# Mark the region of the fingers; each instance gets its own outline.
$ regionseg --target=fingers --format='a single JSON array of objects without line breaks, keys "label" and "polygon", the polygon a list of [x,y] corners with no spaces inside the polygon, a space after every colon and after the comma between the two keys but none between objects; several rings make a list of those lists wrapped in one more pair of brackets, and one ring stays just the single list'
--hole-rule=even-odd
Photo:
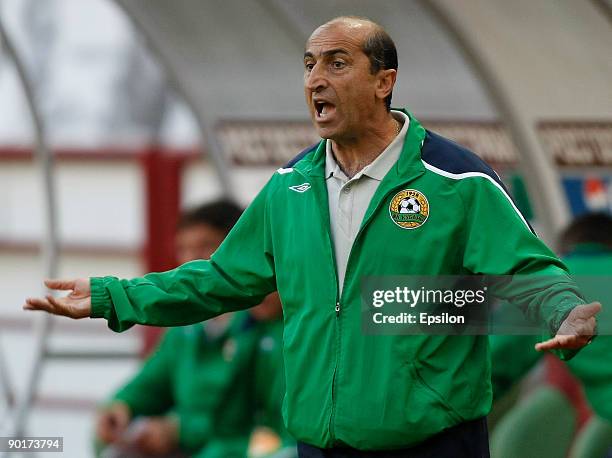
[{"label": "fingers", "polygon": [[[66,305],[61,303],[51,295],[46,295],[44,299],[40,298],[27,298],[22,308],[25,310],[35,310],[44,311],[52,314],[68,316],[69,309]],[[76,280],[47,279],[43,282],[48,289],[57,290],[74,290],[76,285]]]},{"label": "fingers", "polygon": [[547,351],[555,349],[578,349],[588,344],[593,336],[579,335],[558,335],[553,338],[536,344],[534,349],[537,351]]},{"label": "fingers", "polygon": [[536,351],[544,351],[556,349],[577,349],[589,344],[596,332],[596,315],[602,308],[601,304],[597,302],[587,304],[582,304],[575,307],[561,325],[557,335],[553,338],[535,345]]},{"label": "fingers", "polygon": [[53,304],[46,298],[43,299],[39,298],[27,298],[25,303],[22,308],[25,310],[36,310],[43,311],[54,314],[57,314],[56,310]]},{"label": "fingers", "polygon": [[69,280],[51,279],[47,279],[43,282],[47,288],[55,290],[71,290],[75,289],[75,280]]},{"label": "fingers", "polygon": [[594,303],[584,304],[575,307],[573,311],[575,317],[577,318],[588,319],[595,316],[599,312],[601,311],[602,307],[599,302],[592,302]]},{"label": "fingers", "polygon": [[56,298],[51,295],[46,295],[46,299],[51,305],[54,309],[56,314],[67,316],[70,316],[69,312],[69,308],[64,304],[60,303],[60,299]]},{"label": "fingers", "polygon": [[536,343],[535,346],[535,350],[538,351],[547,351],[552,349],[557,348],[558,343],[558,339],[556,338],[557,337],[550,339],[543,342]]},{"label": "fingers", "polygon": [[42,298],[28,298],[23,306],[23,310],[35,310],[44,311],[55,315],[70,316],[68,308],[64,305],[60,304],[57,299],[50,295],[46,295],[44,299]]}]

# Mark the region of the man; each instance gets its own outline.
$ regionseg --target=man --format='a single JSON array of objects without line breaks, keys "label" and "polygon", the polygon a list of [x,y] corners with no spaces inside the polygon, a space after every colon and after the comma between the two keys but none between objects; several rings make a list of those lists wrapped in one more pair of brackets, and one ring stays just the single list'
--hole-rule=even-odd
[{"label": "man", "polygon": [[[171,329],[162,338],[161,342],[136,375],[116,392],[98,414],[96,425],[97,448],[108,445],[100,455],[105,458],[157,456],[171,457],[198,456],[210,458],[245,457],[249,437],[259,411],[268,417],[267,424],[273,427],[272,438],[285,431],[279,425],[281,409],[278,405],[284,392],[281,361],[277,351],[264,356],[260,343],[267,339],[273,347],[281,342],[275,329],[280,325],[281,309],[277,294],[273,294],[252,310],[252,317],[245,312],[221,315],[205,323]],[[176,239],[177,260],[182,264],[195,259],[208,259],[240,217],[241,209],[231,202],[222,200],[202,205],[183,213],[179,221]],[[266,378],[252,382],[260,373],[259,366],[265,366]]]},{"label": "man", "polygon": [[[271,291],[278,290],[284,309],[284,344],[286,391],[283,411],[288,430],[299,441],[300,456],[488,456],[488,443],[485,418],[491,403],[487,338],[483,336],[365,336],[361,330],[361,280],[365,276],[544,273],[561,275],[562,279],[545,294],[536,293],[524,312],[546,324],[554,337],[538,346],[542,350],[580,348],[593,335],[598,304],[586,305],[565,274],[564,265],[537,239],[509,199],[493,171],[472,153],[426,130],[408,112],[389,109],[397,72],[397,54],[392,40],[381,27],[366,19],[341,17],[322,25],[309,37],[304,55],[304,91],[313,122],[323,140],[274,174],[210,261],[189,263],[173,271],[127,281],[110,277],[46,282],[50,288],[73,290],[67,298],[28,299],[25,307],[73,317],[106,317],[112,330],[123,330],[137,322],[176,325],[207,319],[228,310],[250,307]],[[410,215],[398,211],[412,199]]]}]

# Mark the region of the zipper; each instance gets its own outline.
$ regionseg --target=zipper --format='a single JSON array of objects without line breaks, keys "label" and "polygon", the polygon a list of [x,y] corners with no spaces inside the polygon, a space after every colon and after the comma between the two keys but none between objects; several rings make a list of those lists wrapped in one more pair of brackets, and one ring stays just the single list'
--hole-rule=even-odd
[{"label": "zipper", "polygon": [[[336,320],[336,359],[332,381],[332,410],[330,418],[330,423],[329,430],[332,441],[335,441],[335,425],[336,403],[336,394],[337,388],[336,386],[337,374],[339,370],[340,360],[339,356],[341,349],[341,340],[340,323],[342,296],[338,299],[339,291],[337,287],[337,298],[335,306]],[[342,287],[342,295],[345,293],[347,280],[350,270],[351,260],[355,248],[361,235],[381,205],[400,185],[387,192],[379,202],[359,229],[348,256],[346,271]],[[336,283],[338,288],[337,268],[335,257],[333,250],[333,242],[331,238],[331,233],[329,223],[328,224],[328,231],[330,234],[330,245],[332,253],[333,265],[336,279]]]},{"label": "zipper", "polygon": [[337,271],[337,263],[335,256],[333,245],[333,241],[331,237],[331,230],[329,221],[328,220],[327,229],[329,240],[329,246],[331,253],[336,289],[335,316],[335,360],[332,381],[331,394],[332,402],[329,426],[328,428],[332,444],[335,442],[335,425],[337,386],[337,376],[339,365],[339,358],[341,346],[341,340],[340,319],[341,307],[339,285]]},{"label": "zipper", "polygon": [[332,399],[332,403],[329,427],[329,432],[332,442],[335,442],[335,424],[337,389],[337,376],[339,365],[339,359],[341,339],[339,322],[341,309],[339,300],[338,302],[337,300],[335,308],[336,315],[335,322],[336,345],[335,358],[335,362],[332,380],[332,390],[331,395]]},{"label": "zipper", "polygon": [[[332,263],[332,268],[336,290],[334,312],[335,310],[335,360],[332,378],[331,394],[332,402],[331,412],[328,426],[328,430],[332,443],[335,442],[335,426],[334,426],[336,410],[336,382],[339,363],[340,343],[341,342],[340,335],[339,322],[341,311],[341,305],[337,270],[337,266],[331,233],[331,224],[329,216],[329,204],[326,199],[323,206],[319,205],[318,206],[322,216],[322,220],[326,222],[326,230],[329,250]],[[314,177],[308,177],[298,169],[293,169],[305,179],[311,181]],[[326,186],[324,178],[322,186]]]},{"label": "zipper", "polygon": [[[333,374],[332,385],[332,410],[330,418],[330,425],[329,430],[332,441],[335,441],[335,425],[336,403],[336,381],[339,368],[339,354],[341,350],[341,335],[339,326],[341,311],[342,296],[336,303],[335,307],[336,317],[336,361]],[[361,235],[383,202],[394,192],[400,187],[406,185],[404,183],[392,189],[387,192],[372,211],[367,219],[362,225],[359,230],[352,245],[347,262],[346,272],[343,282],[342,294],[345,294],[347,280],[349,276],[352,257],[354,250],[357,245]],[[333,245],[331,245],[332,249],[332,258],[334,262],[334,272],[336,272],[336,284],[338,284],[337,273],[337,268],[335,258],[333,251]],[[340,293],[337,288],[337,295]],[[331,242],[331,234],[330,236],[330,244]]]},{"label": "zipper", "polygon": [[[331,414],[328,429],[332,443],[335,442],[335,427],[337,379],[337,375],[339,368],[339,355],[341,347],[341,338],[339,325],[341,313],[341,308],[342,298],[339,291],[339,285],[337,271],[337,263],[335,256],[331,231],[329,213],[320,208],[323,218],[326,223],[327,233],[329,245],[336,288],[335,315],[336,350],[334,370],[332,377],[332,390],[331,394],[332,400]],[[344,294],[352,258],[354,250],[363,232],[368,225],[379,208],[386,199],[390,195],[399,188],[406,185],[406,183],[401,183],[387,191],[362,225],[359,230],[352,245],[347,262],[345,277],[343,281],[342,295]],[[300,170],[293,169],[306,179],[313,179],[307,177]],[[326,200],[324,208],[329,208],[329,204]],[[325,181],[322,186],[326,186]]]}]

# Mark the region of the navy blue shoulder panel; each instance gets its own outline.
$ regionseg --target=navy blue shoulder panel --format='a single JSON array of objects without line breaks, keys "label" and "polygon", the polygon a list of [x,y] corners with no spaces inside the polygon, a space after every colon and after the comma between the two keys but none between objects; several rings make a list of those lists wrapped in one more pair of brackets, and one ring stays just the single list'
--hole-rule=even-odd
[{"label": "navy blue shoulder panel", "polygon": [[464,147],[427,129],[425,140],[422,149],[422,160],[427,163],[437,168],[450,173],[457,174],[472,172],[476,172],[485,174],[489,176],[505,189],[506,189],[496,172],[483,160],[476,154]]},{"label": "navy blue shoulder panel", "polygon": [[290,168],[292,167],[303,158],[307,155],[313,151],[318,147],[319,143],[314,143],[316,144],[311,145],[302,151],[283,166],[283,168]]},{"label": "navy blue shoulder panel", "polygon": [[[495,182],[501,186],[504,191],[513,202],[518,209],[518,207],[512,198],[505,185],[494,170],[483,160],[476,154],[464,147],[427,129],[426,135],[421,152],[421,157],[424,162],[437,168],[449,173],[458,174],[470,172],[475,172],[485,174],[492,178]],[[536,233],[528,222],[531,232]]]}]

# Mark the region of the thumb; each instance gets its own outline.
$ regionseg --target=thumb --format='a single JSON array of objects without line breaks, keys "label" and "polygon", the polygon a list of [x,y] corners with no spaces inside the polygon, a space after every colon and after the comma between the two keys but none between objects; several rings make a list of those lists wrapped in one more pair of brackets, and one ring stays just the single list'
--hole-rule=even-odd
[{"label": "thumb", "polygon": [[73,290],[75,287],[75,280],[47,279],[43,282],[47,288],[55,290]]},{"label": "thumb", "polygon": [[578,305],[573,311],[574,317],[579,318],[587,319],[592,317],[598,313],[603,308],[599,302],[593,302],[593,303]]}]

